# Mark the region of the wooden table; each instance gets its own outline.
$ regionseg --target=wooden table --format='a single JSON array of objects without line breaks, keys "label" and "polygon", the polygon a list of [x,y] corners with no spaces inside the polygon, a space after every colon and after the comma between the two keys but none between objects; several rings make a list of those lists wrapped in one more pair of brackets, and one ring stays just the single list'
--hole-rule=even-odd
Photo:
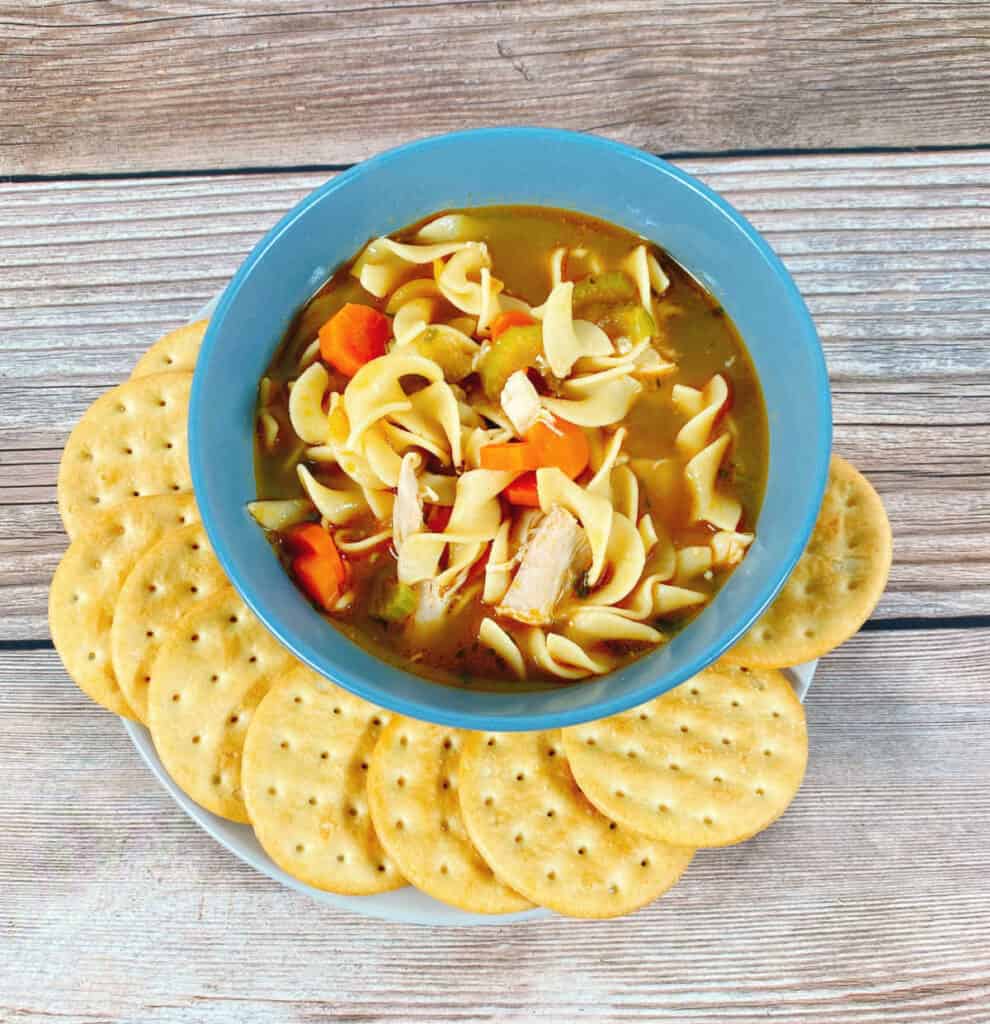
[{"label": "wooden table", "polygon": [[[986,3],[668,2],[289,2],[41,3],[0,4],[0,981],[0,1021],[27,1022],[512,1021],[990,1021],[990,7]],[[868,628],[824,662],[808,703],[811,753],[807,782],[787,816],[766,834],[738,848],[701,853],[678,888],[633,918],[608,923],[548,922],[468,931],[389,926],[326,909],[250,871],[192,825],[149,776],[117,721],[90,704],[67,679],[47,637],[45,592],[65,543],[54,504],[55,469],[66,434],[88,403],[127,374],[138,352],[220,289],[258,236],[299,198],[342,166],[408,138],[475,124],[525,122],[584,128],[665,154],[724,194],[758,225],[790,267],[816,318],[832,373],[837,447],[869,474],[887,501],[896,537],[890,587]]]}]

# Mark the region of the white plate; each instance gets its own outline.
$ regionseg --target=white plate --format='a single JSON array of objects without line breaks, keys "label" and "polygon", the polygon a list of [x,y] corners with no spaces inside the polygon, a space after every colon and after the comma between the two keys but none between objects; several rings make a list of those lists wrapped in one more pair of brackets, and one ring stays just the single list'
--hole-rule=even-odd
[{"label": "white plate", "polygon": [[[541,908],[505,915],[480,915],[459,910],[432,898],[411,886],[387,893],[370,896],[349,896],[325,892],[294,879],[272,861],[258,842],[251,827],[226,820],[200,807],[177,786],[161,764],[147,728],[135,722],[122,719],[125,728],[144,761],[177,803],[201,828],[248,865],[276,880],[319,901],[362,915],[390,921],[428,925],[498,925],[549,917],[551,912]],[[800,699],[804,700],[815,673],[817,661],[786,671]],[[217,302],[216,297],[197,313],[194,320],[210,317]]]},{"label": "white plate", "polygon": [[[138,723],[122,719],[124,726],[138,751],[153,773],[183,810],[205,831],[248,865],[276,880],[317,900],[362,915],[397,922],[427,925],[497,925],[548,917],[550,912],[541,908],[505,915],[490,916],[464,912],[434,899],[412,887],[372,896],[347,896],[322,891],[292,878],[274,863],[259,844],[250,826],[232,822],[214,815],[198,805],[177,786],[161,764],[147,729]],[[804,701],[818,662],[811,662],[787,672],[800,698]]]}]

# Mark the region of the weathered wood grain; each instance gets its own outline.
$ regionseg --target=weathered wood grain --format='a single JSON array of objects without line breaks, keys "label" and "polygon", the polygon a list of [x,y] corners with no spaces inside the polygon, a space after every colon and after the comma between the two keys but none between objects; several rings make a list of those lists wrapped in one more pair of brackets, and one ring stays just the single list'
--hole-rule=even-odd
[{"label": "weathered wood grain", "polygon": [[734,149],[977,144],[990,140],[986,63],[990,56],[990,12],[985,4],[963,0],[930,4],[804,0],[735,3],[725,0],[503,2],[499,0],[455,0],[427,2],[341,0],[317,5],[301,0],[240,0],[226,3],[170,2],[35,3],[0,6],[0,173],[59,173],[315,164],[356,160],[410,138],[482,124],[536,123],[590,130],[658,152]]},{"label": "weathered wood grain", "polygon": [[[727,158],[687,161],[682,165],[724,193],[763,230],[793,272],[822,333],[833,381],[837,447],[870,474],[887,501],[895,531],[895,563],[888,591],[877,613],[881,617],[990,614],[990,512],[985,499],[990,463],[990,153],[962,152],[933,155]],[[187,318],[223,285],[261,232],[326,175],[296,173],[164,180],[0,185],[0,484],[0,639],[44,638],[47,584],[64,544],[52,502],[58,456],[67,432],[93,398],[128,373],[138,353],[160,333]]]},{"label": "weathered wood grain", "polygon": [[[0,884],[4,896],[0,925],[0,1019],[37,1024],[49,1021],[217,1022],[410,1021],[714,1021],[869,1022],[983,1024],[990,999],[990,901],[985,884],[990,862],[985,836],[990,825],[990,693],[985,684],[990,631],[863,633],[824,661],[808,703],[811,757],[804,788],[784,819],[759,838],[735,848],[700,853],[672,893],[631,919],[610,923],[549,922],[489,930],[425,930],[367,921],[322,907],[250,871],[198,830],[154,783],[117,721],[91,704],[67,681],[53,652],[0,653],[0,761],[6,780],[0,791]],[[946,672],[946,651],[954,652],[954,672]]]}]

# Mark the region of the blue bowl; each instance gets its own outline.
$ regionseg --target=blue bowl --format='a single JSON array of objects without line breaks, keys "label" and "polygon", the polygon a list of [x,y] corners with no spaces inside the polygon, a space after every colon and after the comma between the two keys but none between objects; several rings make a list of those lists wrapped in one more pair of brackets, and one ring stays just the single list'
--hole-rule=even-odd
[{"label": "blue bowl", "polygon": [[[190,405],[189,444],[193,481],[202,519],[217,557],[242,597],[279,640],[315,670],[370,701],[414,718],[470,729],[531,730],[558,727],[607,716],[649,700],[691,677],[729,648],[773,598],[795,564],[811,533],[826,481],[831,443],[831,405],[826,367],[813,322],[788,272],[754,228],[724,200],[684,172],[646,153],[592,136],[535,128],[499,128],[456,133],[409,144],[373,158],[336,177],[301,201],[255,247],[223,294],[204,340],[195,374]],[[341,262],[351,257],[372,236],[388,233],[444,208],[496,204],[539,204],[582,211],[620,225],[660,244],[718,298],[741,332],[759,374],[768,410],[771,446],[768,486],[752,549],[707,609],[666,647],[612,674],[549,691],[503,694],[446,687],[394,668],[358,647],[326,623],[295,588],[245,506],[256,497],[253,461],[254,420],[257,386],[293,314]]]}]

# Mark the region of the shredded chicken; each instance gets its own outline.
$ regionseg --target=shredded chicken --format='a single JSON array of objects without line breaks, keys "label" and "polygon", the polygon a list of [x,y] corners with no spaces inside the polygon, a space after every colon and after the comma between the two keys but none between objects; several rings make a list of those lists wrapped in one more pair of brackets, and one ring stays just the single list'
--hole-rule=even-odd
[{"label": "shredded chicken", "polygon": [[402,459],[398,479],[398,483],[393,511],[393,539],[397,552],[408,537],[419,532],[423,527],[423,507],[419,492],[419,484],[417,472],[422,460],[416,452],[407,452]]},{"label": "shredded chicken", "polygon": [[500,396],[500,406],[511,423],[517,435],[521,437],[539,420],[552,422],[552,416],[542,408],[539,394],[525,371],[516,371],[507,379]]},{"label": "shredded chicken", "polygon": [[526,540],[520,565],[501,603],[495,610],[498,615],[531,625],[544,625],[552,622],[557,605],[573,586],[577,578],[587,570],[591,563],[591,553],[585,532],[575,517],[560,506],[554,506]]}]

